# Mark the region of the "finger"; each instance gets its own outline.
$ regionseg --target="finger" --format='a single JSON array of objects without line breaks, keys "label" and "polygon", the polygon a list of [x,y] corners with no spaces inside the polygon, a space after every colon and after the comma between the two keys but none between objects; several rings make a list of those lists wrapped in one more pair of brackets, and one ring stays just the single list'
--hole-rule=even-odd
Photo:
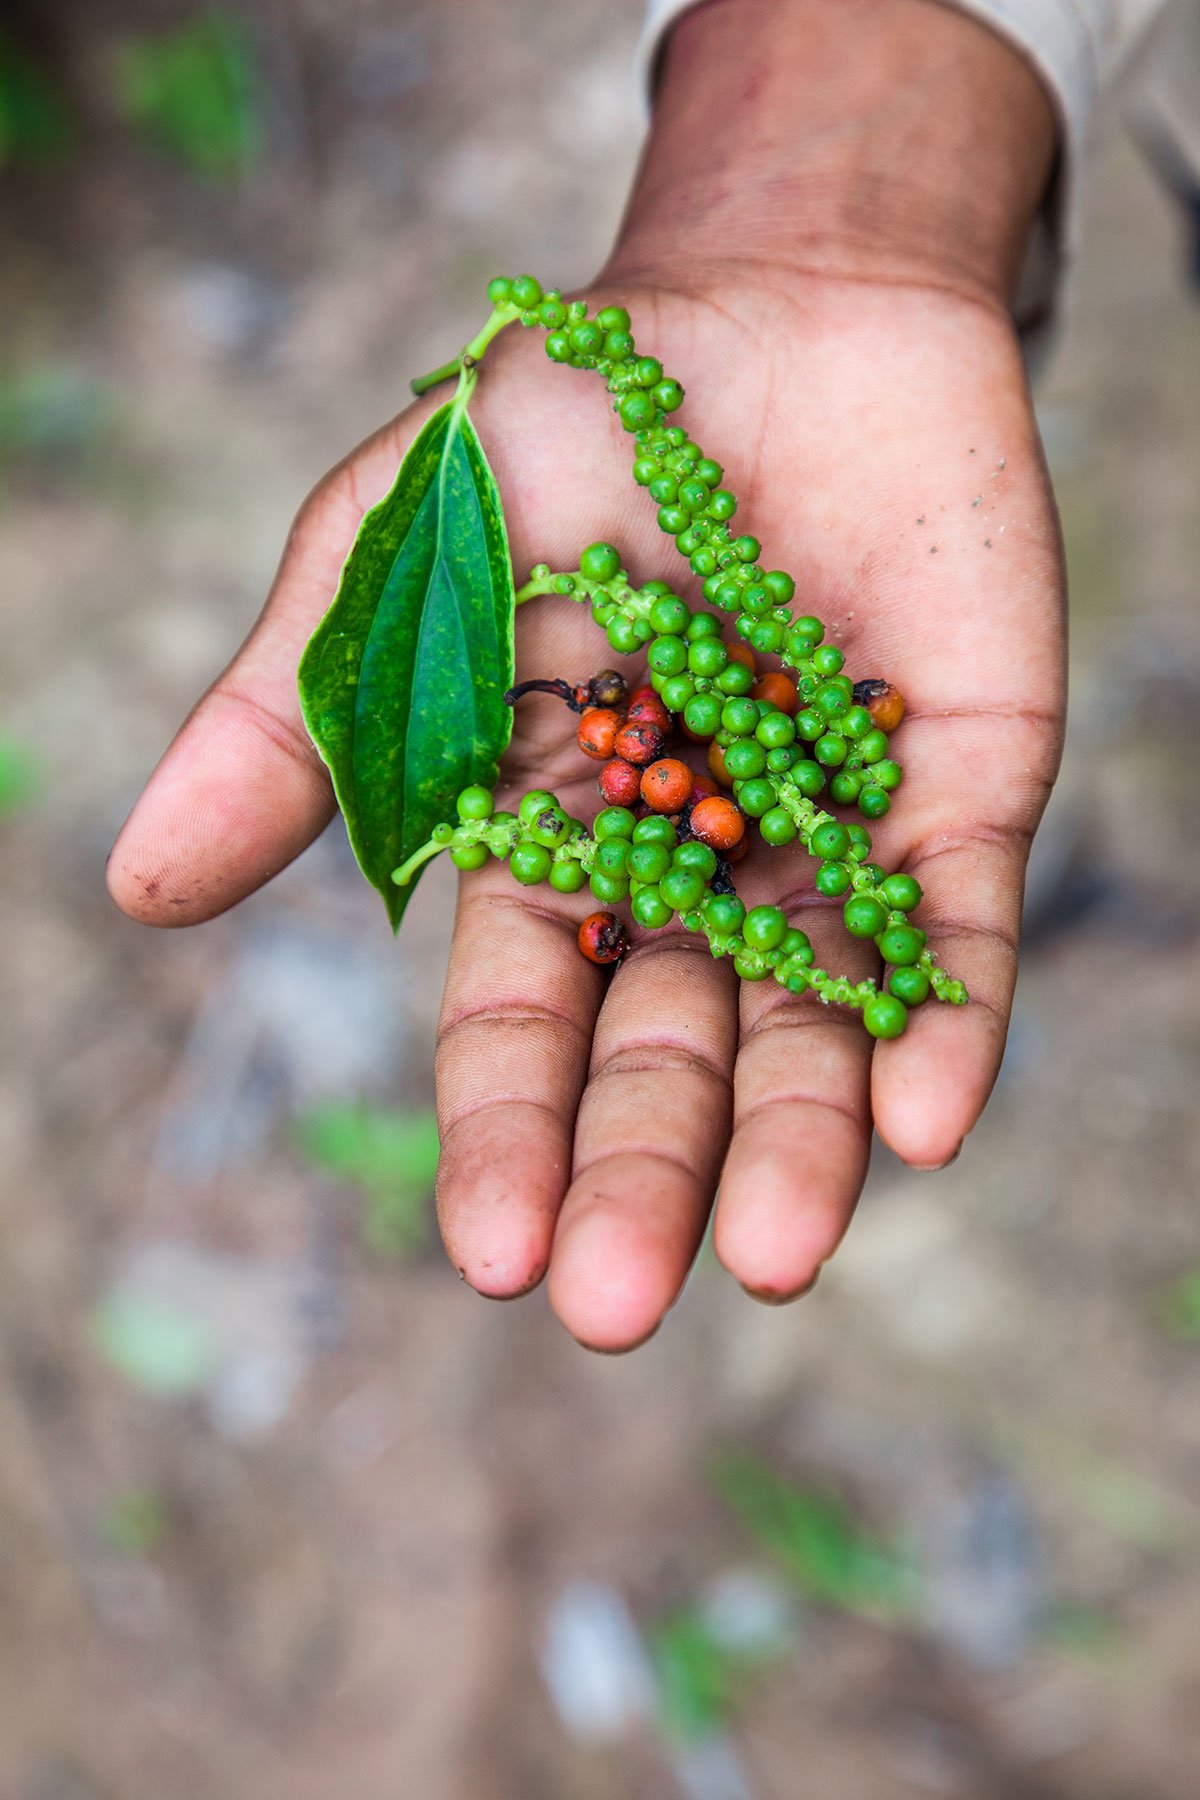
[{"label": "finger", "polygon": [[556,1216],[570,1175],[574,1123],[605,976],[580,956],[576,943],[577,917],[512,887],[503,871],[493,870],[463,879],[439,1029],[436,1064],[438,1117],[442,1143],[437,1182],[439,1221],[448,1255],[467,1281],[484,1295],[507,1299],[535,1286],[546,1269]]},{"label": "finger", "polygon": [[600,1013],[588,1081],[576,1120],[575,1167],[553,1242],[549,1282],[550,1299],[566,1328],[587,1347],[610,1351],[631,1348],[651,1334],[681,1289],[703,1233],[729,1128],[730,1077],[736,1041],[735,978],[731,968],[713,961],[704,942],[673,931],[648,937],[616,975]]},{"label": "finger", "polygon": [[879,1134],[904,1161],[921,1168],[939,1167],[952,1160],[986,1104],[1002,1060],[1016,977],[1021,907],[1029,848],[1057,766],[1060,729],[1057,713],[918,718],[908,722],[910,763],[915,770],[905,828],[910,846],[903,865],[921,884],[925,894],[917,917],[937,961],[967,986],[971,1004],[953,1008],[930,999],[912,1013],[902,1038],[878,1045],[872,1073],[872,1105]]},{"label": "finger", "polygon": [[346,464],[309,500],[294,526],[264,611],[243,648],[191,713],[157,767],[119,835],[108,864],[108,888],[122,910],[145,923],[184,926],[216,915],[267,881],[304,849],[328,822],[335,807],[330,782],[304,727],[296,686],[296,670],[303,648],[337,587],[340,570],[367,507],[384,492],[396,469],[396,434],[393,426],[359,452],[353,473]]},{"label": "finger", "polygon": [[[856,1012],[823,1005],[811,995],[792,996],[770,978],[760,983],[743,983],[741,1043],[735,1073],[733,1138],[722,1174],[713,1241],[719,1260],[754,1297],[776,1304],[807,1289],[846,1231],[866,1174],[870,1141],[868,1090],[871,1043]],[[840,933],[838,911],[814,905],[795,920],[809,934],[821,967],[859,979],[870,971],[870,949]]]},{"label": "finger", "polygon": [[941,1168],[954,1158],[985,1106],[1003,1058],[1017,969],[1019,924],[1029,832],[978,826],[930,848],[907,865],[925,890],[919,917],[937,961],[965,983],[971,999],[967,1006],[948,1006],[930,998],[912,1013],[901,1038],[877,1045],[872,1074],[872,1104],[878,1134],[905,1161],[921,1169]]}]

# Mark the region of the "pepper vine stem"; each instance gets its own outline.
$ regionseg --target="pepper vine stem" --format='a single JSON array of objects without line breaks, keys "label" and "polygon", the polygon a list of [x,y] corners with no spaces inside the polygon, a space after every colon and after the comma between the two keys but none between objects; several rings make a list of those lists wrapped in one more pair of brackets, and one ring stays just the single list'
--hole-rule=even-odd
[{"label": "pepper vine stem", "polygon": [[512,305],[500,305],[495,308],[479,332],[458,355],[431,372],[413,379],[410,384],[412,393],[418,398],[446,380],[459,376],[481,361],[489,345],[500,332],[520,317],[520,309]]}]

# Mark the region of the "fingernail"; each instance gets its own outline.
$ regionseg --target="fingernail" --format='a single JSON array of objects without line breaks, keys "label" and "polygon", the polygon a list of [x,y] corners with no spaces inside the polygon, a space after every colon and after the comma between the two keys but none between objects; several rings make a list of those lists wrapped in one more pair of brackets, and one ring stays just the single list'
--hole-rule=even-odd
[{"label": "fingernail", "polygon": [[819,1278],[819,1268],[808,1283],[798,1289],[788,1291],[769,1288],[753,1287],[743,1283],[744,1291],[752,1298],[761,1304],[778,1307],[790,1304],[811,1292],[816,1285]]},{"label": "fingernail", "polygon": [[928,1173],[943,1170],[949,1167],[958,1160],[963,1148],[963,1143],[961,1140],[953,1153],[941,1163],[923,1164],[915,1163],[909,1164],[915,1171]]}]

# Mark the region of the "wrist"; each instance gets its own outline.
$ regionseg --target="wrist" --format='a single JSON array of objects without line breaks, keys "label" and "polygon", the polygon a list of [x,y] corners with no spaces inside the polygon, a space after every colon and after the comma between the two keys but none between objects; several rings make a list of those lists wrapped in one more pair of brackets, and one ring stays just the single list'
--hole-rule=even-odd
[{"label": "wrist", "polygon": [[758,268],[949,285],[1006,305],[1015,285],[1032,224],[1053,168],[1056,134],[1051,102],[1038,76],[1017,50],[977,21],[935,0],[711,0],[680,19],[665,47],[650,138],[608,273],[626,280],[688,276],[692,280]]}]

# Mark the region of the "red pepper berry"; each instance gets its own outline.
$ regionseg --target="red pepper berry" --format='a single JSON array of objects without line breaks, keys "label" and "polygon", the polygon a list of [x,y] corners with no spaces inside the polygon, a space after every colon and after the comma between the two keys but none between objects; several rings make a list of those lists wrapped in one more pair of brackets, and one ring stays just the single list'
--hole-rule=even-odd
[{"label": "red pepper berry", "polygon": [[630,723],[646,722],[655,725],[665,736],[671,728],[671,716],[658,694],[648,685],[635,690],[630,699],[627,714]]},{"label": "red pepper berry", "polygon": [[672,814],[680,812],[692,796],[695,778],[686,763],[670,758],[664,758],[652,763],[641,777],[641,796],[656,813]]},{"label": "red pepper berry", "polygon": [[664,745],[664,733],[656,724],[646,721],[635,721],[624,726],[618,733],[614,742],[614,750],[616,755],[640,767],[646,767],[661,756]]},{"label": "red pepper berry", "polygon": [[712,777],[719,786],[728,790],[732,790],[733,780],[725,767],[724,750],[714,739],[710,744],[707,756],[708,768]]},{"label": "red pepper berry", "polygon": [[580,925],[577,936],[578,947],[585,958],[597,965],[606,965],[618,962],[630,945],[624,925],[616,915],[608,911],[599,911],[587,917]]},{"label": "red pepper berry", "polygon": [[754,651],[748,644],[738,641],[733,641],[725,645],[730,661],[735,661],[745,666],[753,672],[757,672],[757,661]]},{"label": "red pepper berry", "polygon": [[615,709],[591,707],[583,713],[578,726],[577,739],[580,750],[594,760],[605,761],[612,757],[615,738],[623,723],[621,716]]},{"label": "red pepper berry", "polygon": [[632,764],[618,757],[605,764],[599,775],[599,790],[607,805],[633,807],[640,797],[641,771]]},{"label": "red pepper berry", "polygon": [[720,791],[717,783],[709,774],[693,774],[693,788],[692,797],[694,801],[704,797],[714,797],[719,795]]},{"label": "red pepper berry", "polygon": [[794,717],[798,708],[798,694],[795,682],[782,671],[774,671],[761,676],[750,692],[753,699],[769,701],[781,711]]},{"label": "red pepper berry", "polygon": [[720,853],[724,861],[732,866],[740,863],[748,852],[750,847],[750,840],[749,836],[744,835],[740,841]]},{"label": "red pepper berry", "polygon": [[705,798],[693,807],[690,820],[693,834],[720,854],[727,856],[743,838],[745,833],[745,818],[733,801],[723,796]]}]

